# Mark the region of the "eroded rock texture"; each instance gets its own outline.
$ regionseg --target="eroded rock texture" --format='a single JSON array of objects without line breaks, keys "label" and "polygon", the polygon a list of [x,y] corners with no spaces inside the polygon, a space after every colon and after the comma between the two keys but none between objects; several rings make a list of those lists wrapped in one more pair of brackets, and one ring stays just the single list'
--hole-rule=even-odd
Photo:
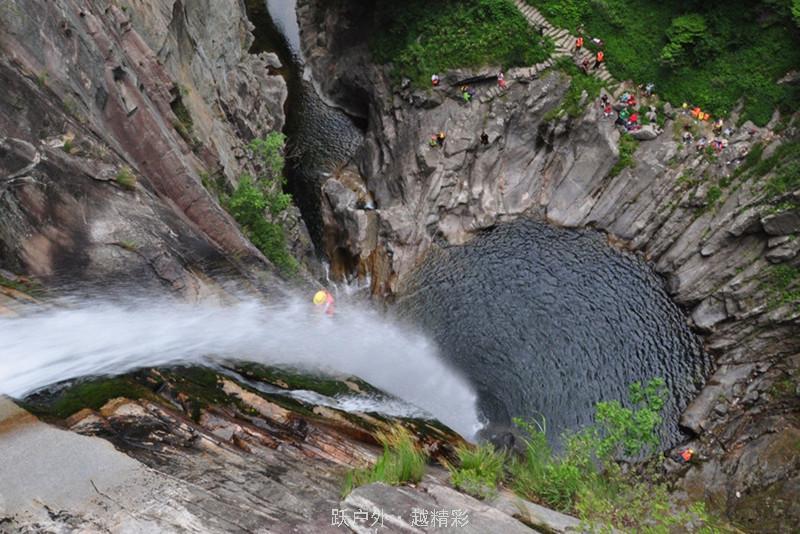
[{"label": "eroded rock texture", "polygon": [[[234,181],[241,172],[254,170],[245,146],[251,139],[282,127],[286,87],[282,78],[269,72],[278,60],[270,55],[254,56],[247,53],[252,37],[242,1],[214,2],[146,1],[127,6],[93,0],[46,1],[7,1],[0,6],[0,79],[3,89],[0,99],[0,262],[10,271],[35,275],[48,284],[64,280],[111,284],[133,280],[144,286],[170,286],[191,297],[202,293],[207,282],[200,272],[237,271],[268,273],[271,269],[262,254],[254,248],[204,185]],[[296,238],[310,247],[307,235],[301,228]]]},{"label": "eroded rock texture", "polygon": [[[525,216],[568,227],[592,227],[607,233],[611,243],[641,253],[665,279],[671,297],[684,308],[718,364],[703,391],[682,416],[682,425],[696,436],[691,444],[701,451],[701,464],[690,468],[683,481],[691,496],[704,497],[736,518],[755,521],[748,509],[770,502],[778,515],[777,525],[800,522],[800,457],[796,435],[800,427],[800,312],[796,302],[777,296],[772,278],[776,265],[797,269],[798,191],[768,200],[763,189],[768,176],[755,178],[735,174],[745,152],[762,143],[766,157],[791,139],[791,130],[778,135],[747,123],[733,134],[728,147],[716,158],[680,143],[681,126],[669,119],[661,135],[641,143],[634,156],[635,166],[611,173],[619,155],[619,132],[592,101],[580,117],[555,114],[570,84],[566,76],[548,69],[532,79],[513,81],[506,92],[495,96],[491,85],[476,84],[478,94],[470,105],[461,100],[457,82],[480,73],[448,73],[440,90],[393,86],[384,67],[371,65],[366,43],[358,38],[359,21],[369,14],[357,3],[305,0],[300,9],[306,53],[330,94],[350,103],[344,95],[368,95],[370,128],[357,166],[376,211],[363,211],[357,187],[326,184],[327,216],[341,233],[332,233],[328,246],[372,276],[373,293],[394,295],[435,243],[460,244],[491,225]],[[448,135],[442,148],[429,146],[430,137],[442,130]],[[488,146],[479,141],[483,131],[490,137]]]}]

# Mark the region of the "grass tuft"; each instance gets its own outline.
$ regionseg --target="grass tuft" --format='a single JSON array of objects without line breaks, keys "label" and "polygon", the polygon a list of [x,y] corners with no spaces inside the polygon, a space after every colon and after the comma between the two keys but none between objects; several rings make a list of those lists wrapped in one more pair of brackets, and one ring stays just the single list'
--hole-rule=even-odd
[{"label": "grass tuft", "polygon": [[124,166],[117,172],[115,176],[115,180],[118,185],[124,189],[131,191],[135,190],[137,185],[137,181],[136,177],[130,167]]},{"label": "grass tuft", "polygon": [[343,498],[349,494],[354,488],[376,482],[381,482],[391,485],[398,485],[409,482],[415,483],[420,481],[424,474],[428,456],[421,450],[407,430],[396,425],[390,431],[377,435],[383,446],[383,452],[373,467],[365,469],[354,469],[347,474],[342,491]]},{"label": "grass tuft", "polygon": [[496,493],[497,486],[503,477],[506,457],[504,453],[496,451],[492,444],[484,444],[477,446],[463,445],[457,448],[456,452],[460,462],[457,467],[448,465],[454,487],[477,498],[484,499],[493,497]]}]

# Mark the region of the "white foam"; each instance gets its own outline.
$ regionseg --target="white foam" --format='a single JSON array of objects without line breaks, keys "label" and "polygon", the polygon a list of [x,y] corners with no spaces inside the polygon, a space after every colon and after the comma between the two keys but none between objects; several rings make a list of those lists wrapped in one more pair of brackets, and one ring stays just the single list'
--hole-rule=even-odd
[{"label": "white foam", "polygon": [[[464,378],[441,361],[433,344],[417,331],[389,322],[380,314],[367,308],[340,305],[334,318],[315,314],[311,305],[299,299],[280,306],[267,306],[257,300],[245,300],[232,305],[212,303],[191,304],[157,299],[120,302],[84,301],[22,317],[0,319],[0,393],[19,396],[58,381],[84,376],[121,374],[138,368],[179,364],[213,364],[232,359],[356,375],[379,388],[420,408],[470,439],[479,427],[475,393]],[[356,402],[345,399],[336,402]]]}]

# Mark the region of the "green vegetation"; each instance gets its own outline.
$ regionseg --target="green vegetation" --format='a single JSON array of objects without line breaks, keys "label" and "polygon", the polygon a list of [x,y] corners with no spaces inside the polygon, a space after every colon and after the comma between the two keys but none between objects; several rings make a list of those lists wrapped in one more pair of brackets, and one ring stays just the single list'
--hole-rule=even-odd
[{"label": "green vegetation", "polygon": [[[545,115],[544,120],[552,120],[560,117],[565,114],[573,118],[581,116],[586,110],[586,103],[594,101],[599,95],[604,83],[596,77],[585,73],[575,65],[573,61],[567,58],[560,58],[556,64],[557,68],[570,77],[570,86],[566,94],[559,107],[552,110]],[[587,96],[584,98],[584,92]]]},{"label": "green vegetation", "polygon": [[640,83],[655,82],[657,94],[676,104],[687,102],[698,105],[715,115],[725,115],[733,109],[740,98],[744,98],[745,106],[742,118],[764,125],[776,107],[790,112],[800,107],[800,90],[789,85],[778,85],[774,82],[800,64],[800,31],[796,23],[798,5],[794,0],[733,0],[724,4],[694,0],[603,0],[526,0],[540,9],[550,22],[575,32],[582,25],[588,35],[604,40],[608,68],[617,79],[630,79]]},{"label": "green vegetation", "polygon": [[[654,379],[644,385],[637,383],[630,385],[628,408],[618,401],[601,402],[596,405],[596,424],[587,428],[564,436],[564,452],[556,455],[547,442],[545,421],[515,421],[527,434],[525,455],[521,458],[513,458],[509,466],[512,488],[523,497],[580,517],[590,530],[611,526],[629,531],[659,533],[683,530],[690,520],[701,532],[723,531],[705,511],[701,503],[684,510],[671,503],[667,487],[658,477],[656,468],[660,458],[654,454],[659,444],[657,432],[662,420],[660,414],[666,398],[663,379]],[[622,471],[618,459],[648,458],[637,464],[639,468]]]},{"label": "green vegetation", "polygon": [[639,145],[639,143],[634,137],[627,133],[620,135],[619,146],[619,158],[617,162],[612,168],[609,173],[611,177],[617,176],[626,168],[635,166],[634,154]]},{"label": "green vegetation", "polygon": [[42,287],[37,283],[28,279],[20,277],[18,280],[11,280],[0,275],[0,287],[4,287],[27,294],[31,296],[36,296],[42,293]]},{"label": "green vegetation", "polygon": [[477,446],[461,445],[456,451],[460,463],[456,466],[447,465],[451,475],[452,484],[458,489],[477,498],[484,499],[492,497],[496,494],[497,485],[503,478],[506,457],[504,453],[496,451],[492,444],[485,444]]},{"label": "green vegetation", "polygon": [[118,378],[100,378],[78,383],[57,394],[54,398],[43,401],[32,400],[23,406],[37,416],[65,419],[83,409],[87,408],[98,410],[110,400],[120,397],[132,399],[147,398],[153,399],[157,397],[147,388],[126,377]]},{"label": "green vegetation", "polygon": [[298,264],[295,258],[289,253],[284,228],[277,220],[291,204],[291,196],[283,192],[282,187],[286,184],[283,176],[285,135],[274,131],[264,139],[253,140],[249,146],[261,166],[261,172],[257,179],[247,174],[240,177],[238,185],[231,196],[222,199],[225,207],[242,227],[244,231],[255,246],[286,275],[293,275],[297,272]]},{"label": "green vegetation", "polygon": [[768,293],[768,303],[771,308],[775,308],[785,305],[796,305],[800,308],[800,268],[785,264],[773,266],[768,270],[766,278],[762,284]]},{"label": "green vegetation", "polygon": [[720,187],[716,185],[709,188],[706,194],[706,209],[713,209],[716,205],[722,196],[722,191]]},{"label": "green vegetation", "polygon": [[131,240],[122,240],[114,243],[121,248],[130,252],[137,252],[140,247],[135,241]]},{"label": "green vegetation", "polygon": [[421,450],[407,430],[398,426],[386,433],[380,433],[378,437],[383,446],[383,452],[373,467],[365,469],[354,469],[347,474],[342,493],[343,497],[349,494],[354,488],[376,482],[381,482],[391,485],[397,485],[409,482],[415,483],[420,481],[424,474],[428,456]]},{"label": "green vegetation", "polygon": [[187,93],[186,89],[181,86],[179,95],[171,102],[171,108],[176,118],[173,121],[173,126],[178,133],[184,140],[188,144],[196,151],[201,146],[201,142],[194,136],[194,124],[190,113],[183,101],[183,95]]},{"label": "green vegetation", "polygon": [[136,177],[131,169],[127,166],[122,166],[115,176],[115,180],[118,185],[124,189],[131,191],[136,190],[137,181]]},{"label": "green vegetation", "polygon": [[537,35],[510,0],[438,0],[434,2],[423,0],[411,0],[404,2],[377,0],[374,27],[380,29],[372,36],[371,47],[376,61],[394,64],[394,74],[398,77],[407,77],[419,86],[429,85],[431,74],[456,68],[498,65],[507,68],[518,66],[528,66],[545,61],[553,50],[552,42]]},{"label": "green vegetation", "polygon": [[[325,376],[311,374],[306,371],[300,372],[285,368],[268,367],[248,362],[241,362],[230,368],[245,377],[286,389],[299,390],[310,390],[331,397],[352,394],[353,390],[345,381]],[[363,392],[380,394],[381,392],[361,379],[354,377],[349,377],[345,380]]]}]

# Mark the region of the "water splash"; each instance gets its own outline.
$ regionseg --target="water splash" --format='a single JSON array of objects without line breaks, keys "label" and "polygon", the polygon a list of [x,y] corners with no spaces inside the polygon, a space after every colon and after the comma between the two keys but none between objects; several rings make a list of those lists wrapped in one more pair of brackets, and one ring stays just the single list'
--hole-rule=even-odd
[{"label": "water splash", "polygon": [[377,311],[355,306],[340,306],[335,318],[318,315],[306,301],[297,300],[278,306],[269,306],[255,300],[246,300],[230,305],[211,303],[193,304],[163,300],[137,300],[121,302],[97,301],[73,302],[31,315],[0,320],[0,393],[20,396],[58,381],[84,376],[122,374],[138,368],[182,364],[214,365],[232,359],[271,365],[290,365],[297,368],[355,375],[383,390],[421,408],[466,437],[472,437],[479,427],[475,394],[466,381],[440,360],[434,346],[427,338],[408,328],[387,322]]}]

